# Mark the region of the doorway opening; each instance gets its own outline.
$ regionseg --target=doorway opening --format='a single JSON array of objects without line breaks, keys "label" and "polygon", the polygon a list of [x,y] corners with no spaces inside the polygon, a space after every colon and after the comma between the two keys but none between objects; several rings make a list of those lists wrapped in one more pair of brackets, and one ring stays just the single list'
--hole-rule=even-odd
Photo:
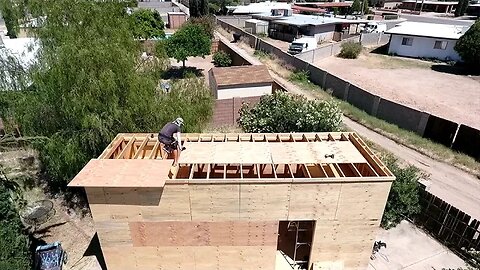
[{"label": "doorway opening", "polygon": [[315,227],[315,221],[280,221],[279,224],[277,248],[280,251],[287,261],[293,268],[308,269],[311,248],[313,236],[313,232]]}]

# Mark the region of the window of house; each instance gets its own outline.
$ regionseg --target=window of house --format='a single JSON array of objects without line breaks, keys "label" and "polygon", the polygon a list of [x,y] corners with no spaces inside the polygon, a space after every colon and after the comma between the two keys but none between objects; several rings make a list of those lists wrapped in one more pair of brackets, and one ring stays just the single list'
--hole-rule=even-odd
[{"label": "window of house", "polygon": [[447,50],[446,49],[447,45],[447,41],[435,41],[434,48],[435,49]]},{"label": "window of house", "polygon": [[402,40],[402,45],[408,46],[412,46],[413,40],[413,38],[409,37],[404,37]]}]

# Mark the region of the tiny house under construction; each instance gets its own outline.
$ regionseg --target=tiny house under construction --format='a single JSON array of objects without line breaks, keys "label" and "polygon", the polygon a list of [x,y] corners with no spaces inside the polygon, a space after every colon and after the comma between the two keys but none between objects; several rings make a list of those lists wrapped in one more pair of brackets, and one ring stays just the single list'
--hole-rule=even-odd
[{"label": "tiny house under construction", "polygon": [[290,269],[294,266],[311,269],[334,266],[338,269],[364,269],[367,265],[377,231],[394,176],[355,133],[295,133],[291,134],[184,134],[186,150],[181,154],[178,170],[171,171],[172,160],[165,158],[155,134],[119,134],[97,160],[93,158],[68,186],[86,188],[92,214],[108,269]]}]

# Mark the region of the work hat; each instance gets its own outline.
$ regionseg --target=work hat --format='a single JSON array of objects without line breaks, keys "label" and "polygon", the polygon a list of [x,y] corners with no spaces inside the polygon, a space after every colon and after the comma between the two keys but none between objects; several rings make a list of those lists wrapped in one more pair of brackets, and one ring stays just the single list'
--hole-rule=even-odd
[{"label": "work hat", "polygon": [[179,117],[175,119],[173,123],[177,125],[178,126],[180,126],[184,124],[184,122],[183,118]]}]

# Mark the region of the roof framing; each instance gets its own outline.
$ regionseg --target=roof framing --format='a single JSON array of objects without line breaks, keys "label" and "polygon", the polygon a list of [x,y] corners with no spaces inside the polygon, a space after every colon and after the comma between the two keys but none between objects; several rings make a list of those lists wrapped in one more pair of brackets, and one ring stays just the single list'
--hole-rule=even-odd
[{"label": "roof framing", "polygon": [[[240,142],[263,143],[262,145],[269,145],[273,143],[282,143],[286,150],[294,148],[290,143],[304,143],[300,145],[313,148],[319,145],[348,143],[352,145],[356,155],[360,154],[363,159],[350,162],[346,159],[339,161],[333,158],[329,159],[327,151],[324,158],[297,163],[295,159],[281,163],[275,163],[273,156],[270,161],[265,159],[245,158],[230,159],[230,161],[223,162],[221,156],[225,151],[220,151],[220,157],[213,162],[209,153],[205,153],[205,161],[200,157],[189,159],[196,161],[191,163],[180,160],[178,171],[171,177],[175,179],[226,179],[272,179],[276,180],[285,179],[316,179],[320,178],[331,179],[354,179],[358,180],[375,178],[392,177],[393,175],[357,134],[350,132],[333,132],[329,133],[260,133],[202,134],[192,133],[183,134],[183,144],[197,146],[198,150],[201,143],[209,143],[220,147],[224,143]],[[118,134],[98,159],[170,159],[164,152],[155,134],[147,133],[137,133],[133,134]],[[304,150],[299,150],[294,155],[301,156]],[[236,151],[247,151],[247,149],[241,147]],[[246,157],[254,155],[255,151],[251,151]],[[262,148],[260,143],[254,148]],[[245,144],[251,148],[251,144]],[[299,158],[299,162],[305,159]],[[316,145],[310,143],[321,143]]]}]

